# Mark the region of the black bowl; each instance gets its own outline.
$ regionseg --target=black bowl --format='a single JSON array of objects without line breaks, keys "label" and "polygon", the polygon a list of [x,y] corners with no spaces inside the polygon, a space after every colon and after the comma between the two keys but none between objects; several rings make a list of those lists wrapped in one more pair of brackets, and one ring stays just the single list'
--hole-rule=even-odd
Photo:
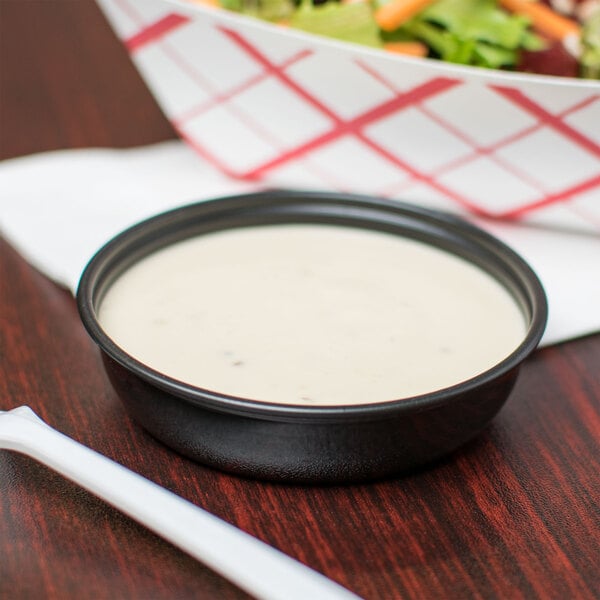
[{"label": "black bowl", "polygon": [[[536,347],[545,329],[547,306],[544,291],[534,272],[517,254],[492,236],[456,217],[396,202],[351,195],[305,192],[273,191],[197,203],[156,216],[123,232],[108,243],[91,259],[82,276],[77,294],[80,315],[89,334],[101,349],[104,365],[112,385],[133,417],[151,434],[180,453],[221,470],[262,479],[303,483],[328,483],[358,481],[385,477],[429,462],[453,450],[480,432],[498,412],[513,388],[521,363]],[[521,344],[511,355],[482,374],[446,389],[396,401],[350,406],[298,406],[259,402],[230,396],[188,385],[151,369],[120,349],[104,332],[97,319],[97,310],[106,290],[119,275],[139,259],[160,248],[193,236],[236,227],[282,223],[323,223],[382,231],[424,242],[469,260],[490,274],[511,293],[527,321],[527,331]]]}]

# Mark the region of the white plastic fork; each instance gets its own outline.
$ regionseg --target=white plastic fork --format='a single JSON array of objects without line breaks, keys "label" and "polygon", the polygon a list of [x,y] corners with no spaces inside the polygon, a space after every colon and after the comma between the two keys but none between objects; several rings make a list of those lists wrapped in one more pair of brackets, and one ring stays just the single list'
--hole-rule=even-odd
[{"label": "white plastic fork", "polygon": [[99,497],[214,570],[256,598],[268,600],[360,600],[358,596],[317,572],[228,523],[57,431],[45,423],[29,407],[23,406],[9,411],[0,411],[0,448],[16,451],[29,456],[50,467]]}]

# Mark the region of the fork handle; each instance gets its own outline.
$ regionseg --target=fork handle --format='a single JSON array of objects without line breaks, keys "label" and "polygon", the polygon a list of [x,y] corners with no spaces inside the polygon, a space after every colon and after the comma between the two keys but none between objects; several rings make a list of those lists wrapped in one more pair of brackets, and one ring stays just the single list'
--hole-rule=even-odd
[{"label": "fork handle", "polygon": [[268,600],[305,600],[315,598],[322,600],[360,600],[356,595],[317,572],[228,523],[57,431],[49,426],[27,407],[22,407],[0,414],[0,447],[26,454],[53,469],[99,497],[192,556],[257,598]]}]

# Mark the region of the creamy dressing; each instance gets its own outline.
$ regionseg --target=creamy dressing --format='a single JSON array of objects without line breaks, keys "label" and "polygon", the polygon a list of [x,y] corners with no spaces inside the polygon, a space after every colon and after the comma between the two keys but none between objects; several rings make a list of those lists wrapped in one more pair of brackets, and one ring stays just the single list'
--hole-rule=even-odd
[{"label": "creamy dressing", "polygon": [[525,320],[513,297],[491,276],[462,259],[428,245],[389,234],[345,227],[294,224],[236,229],[195,237],[162,249],[135,264],[111,285],[100,306],[99,320],[106,333],[126,352],[155,370],[192,385],[230,395],[276,403],[316,405],[362,404],[393,400],[438,390],[461,382],[492,367],[515,350],[525,336]]}]

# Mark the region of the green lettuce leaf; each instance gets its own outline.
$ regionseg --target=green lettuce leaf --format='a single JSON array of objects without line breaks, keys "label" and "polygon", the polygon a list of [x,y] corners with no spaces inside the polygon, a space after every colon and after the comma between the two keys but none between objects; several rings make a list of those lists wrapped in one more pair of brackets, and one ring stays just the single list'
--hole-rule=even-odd
[{"label": "green lettuce leaf", "polygon": [[375,22],[371,7],[367,2],[346,3],[330,2],[314,6],[310,0],[305,0],[292,16],[289,22],[290,26],[304,31],[337,39],[361,44],[374,47],[382,47],[382,42],[379,30]]},{"label": "green lettuce leaf", "polygon": [[427,44],[438,57],[446,61],[493,68],[517,65],[520,49],[536,50],[544,47],[543,41],[529,30],[529,20],[523,16],[511,14],[499,9],[495,0],[438,0],[402,27],[404,31]]},{"label": "green lettuce leaf", "polygon": [[529,24],[529,20],[521,16],[509,14],[498,9],[494,0],[438,0],[420,14],[420,18],[439,25],[464,39],[473,39],[490,43],[506,48],[516,48],[520,45],[523,35]]},{"label": "green lettuce leaf", "polygon": [[292,15],[296,8],[293,0],[220,0],[220,5],[227,10],[238,12],[264,20],[275,21],[280,21],[288,18]]},{"label": "green lettuce leaf", "polygon": [[593,79],[600,79],[600,8],[592,14],[585,23],[582,34],[582,55],[580,60],[581,72],[582,77]]}]

